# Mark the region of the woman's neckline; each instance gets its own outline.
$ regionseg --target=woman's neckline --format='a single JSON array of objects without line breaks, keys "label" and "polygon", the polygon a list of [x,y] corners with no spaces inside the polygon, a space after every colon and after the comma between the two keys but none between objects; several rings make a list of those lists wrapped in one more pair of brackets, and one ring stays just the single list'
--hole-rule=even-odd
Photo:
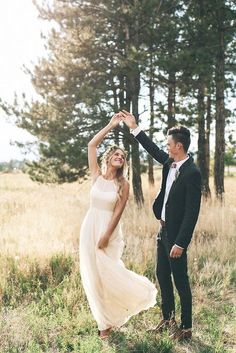
[{"label": "woman's neckline", "polygon": [[111,179],[106,179],[101,173],[100,176],[101,176],[103,180],[110,182],[114,182],[115,178]]}]

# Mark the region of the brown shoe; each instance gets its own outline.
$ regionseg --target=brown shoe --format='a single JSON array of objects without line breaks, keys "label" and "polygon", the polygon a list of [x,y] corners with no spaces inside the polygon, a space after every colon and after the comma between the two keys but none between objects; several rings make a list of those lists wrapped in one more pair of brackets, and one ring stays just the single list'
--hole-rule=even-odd
[{"label": "brown shoe", "polygon": [[161,333],[168,330],[172,330],[174,327],[178,327],[177,326],[175,319],[165,320],[164,318],[158,325],[152,328],[147,330],[147,332],[156,332]]},{"label": "brown shoe", "polygon": [[192,335],[192,330],[190,329],[183,329],[179,328],[169,337],[172,339],[180,342],[182,341],[186,341],[191,339]]}]

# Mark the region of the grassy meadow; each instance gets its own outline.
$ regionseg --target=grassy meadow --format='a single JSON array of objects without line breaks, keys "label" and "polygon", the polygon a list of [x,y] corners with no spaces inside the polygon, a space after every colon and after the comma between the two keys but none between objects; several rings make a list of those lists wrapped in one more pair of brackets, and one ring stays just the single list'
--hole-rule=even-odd
[{"label": "grassy meadow", "polygon": [[[100,353],[223,353],[236,352],[235,290],[236,278],[236,248],[235,244],[236,228],[236,177],[227,177],[225,181],[226,192],[224,206],[219,205],[215,199],[202,203],[200,218],[189,251],[189,272],[193,290],[194,310],[194,329],[192,342],[183,344],[173,343],[166,334],[146,333],[147,329],[154,325],[161,319],[159,294],[157,300],[157,306],[134,317],[122,328],[113,332],[108,341],[104,342],[99,339],[95,322],[91,316],[81,284],[78,263],[78,247],[80,226],[89,204],[90,181],[60,185],[43,185],[32,182],[25,174],[0,174],[0,244],[1,248],[0,259],[0,302],[1,306],[0,321],[0,353],[62,353],[67,352]],[[160,183],[160,177],[158,173],[155,188],[149,188],[145,175],[142,180],[145,198],[145,206],[142,210],[136,208],[131,195],[122,219],[123,229],[126,246],[123,258],[128,267],[155,280],[155,238],[159,226],[152,213],[151,206]],[[177,313],[179,313],[179,305],[177,301]]]}]

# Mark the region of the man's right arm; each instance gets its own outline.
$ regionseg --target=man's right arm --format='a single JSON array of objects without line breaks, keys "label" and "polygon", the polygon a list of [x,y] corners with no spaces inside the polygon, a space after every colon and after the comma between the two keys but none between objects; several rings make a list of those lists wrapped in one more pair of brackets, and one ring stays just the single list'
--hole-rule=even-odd
[{"label": "man's right arm", "polygon": [[164,164],[168,158],[168,154],[162,150],[148,137],[144,131],[140,130],[140,131],[136,136],[131,132],[138,141],[149,154],[157,161],[162,164]]},{"label": "man's right arm", "polygon": [[162,164],[166,163],[165,162],[168,158],[168,154],[159,148],[145,133],[137,124],[135,120],[135,118],[131,113],[124,111],[122,111],[123,119],[127,126],[131,129],[131,133],[138,141],[149,154],[157,161]]}]

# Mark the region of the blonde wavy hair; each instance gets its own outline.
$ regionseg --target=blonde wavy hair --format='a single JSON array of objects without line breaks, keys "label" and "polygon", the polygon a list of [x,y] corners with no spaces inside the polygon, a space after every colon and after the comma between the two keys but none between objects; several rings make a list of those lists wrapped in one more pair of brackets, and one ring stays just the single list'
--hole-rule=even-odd
[{"label": "blonde wavy hair", "polygon": [[107,168],[112,157],[117,150],[121,150],[124,154],[125,157],[123,166],[117,170],[116,176],[114,181],[118,187],[118,197],[121,198],[123,192],[124,182],[126,178],[128,170],[127,158],[127,154],[125,150],[119,146],[115,145],[113,145],[109,147],[108,148],[103,155],[101,161],[101,171],[103,175],[105,175],[107,170]]}]

